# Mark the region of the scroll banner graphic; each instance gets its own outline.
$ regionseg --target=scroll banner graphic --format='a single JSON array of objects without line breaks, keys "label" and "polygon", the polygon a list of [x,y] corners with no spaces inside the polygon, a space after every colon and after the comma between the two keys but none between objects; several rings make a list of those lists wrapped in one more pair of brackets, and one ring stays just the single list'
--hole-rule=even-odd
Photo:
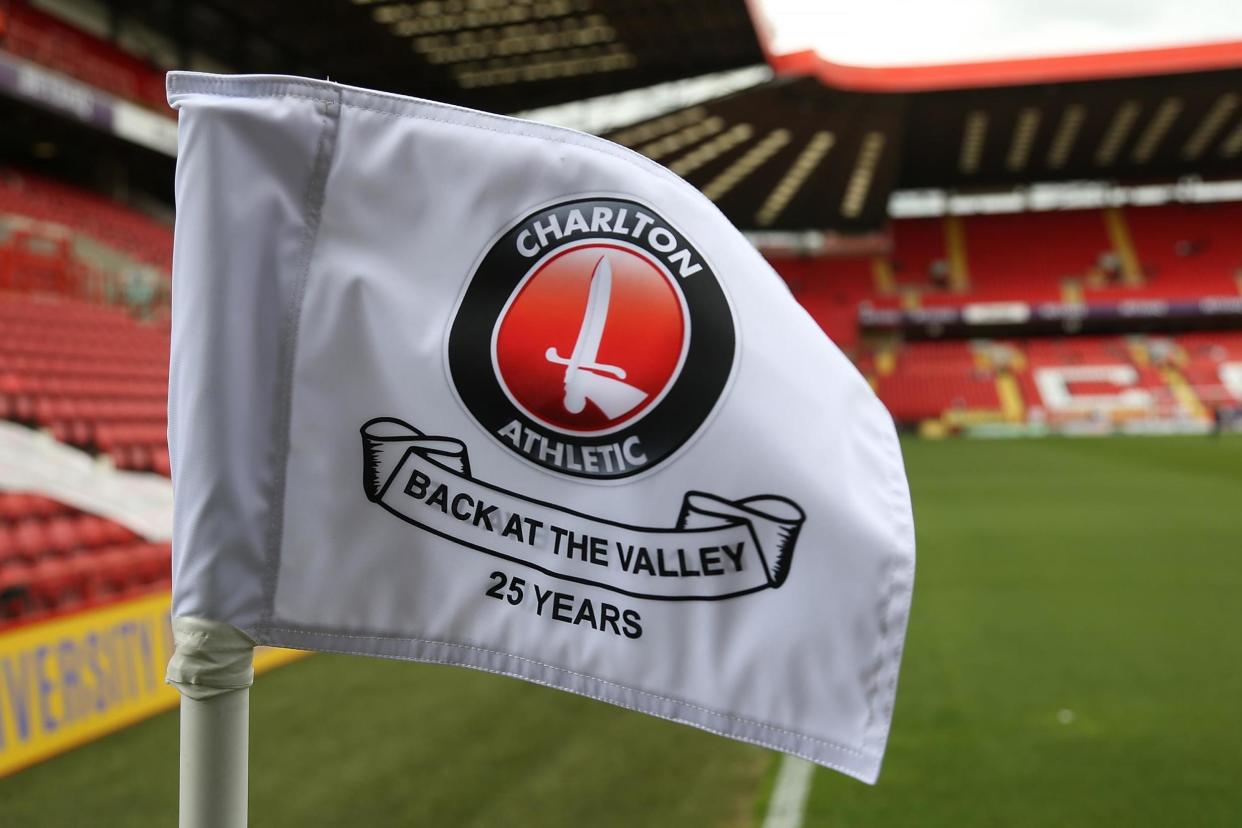
[{"label": "scroll banner graphic", "polygon": [[631,597],[664,600],[719,600],[780,586],[787,578],[797,536],[806,517],[802,509],[790,499],[768,494],[733,501],[702,492],[686,492],[674,528],[635,526],[570,510],[491,485],[472,477],[466,445],[455,438],[428,436],[402,420],[378,417],[363,424],[364,488],[369,499],[405,521],[455,543],[569,581],[605,588]]}]

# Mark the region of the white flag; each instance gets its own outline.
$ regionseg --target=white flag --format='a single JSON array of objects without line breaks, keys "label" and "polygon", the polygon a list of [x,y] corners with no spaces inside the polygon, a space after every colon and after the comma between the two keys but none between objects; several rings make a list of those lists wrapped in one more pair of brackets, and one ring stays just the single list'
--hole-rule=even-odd
[{"label": "white flag", "polygon": [[797,755],[870,782],[877,776],[889,728],[913,581],[914,539],[908,491],[892,420],[861,376],[798,305],[773,270],[705,197],[667,170],[622,147],[580,133],[382,93],[293,77],[170,74],[169,100],[180,112],[169,439],[175,476],[174,615],[229,623],[262,644],[456,664],[516,676]]}]

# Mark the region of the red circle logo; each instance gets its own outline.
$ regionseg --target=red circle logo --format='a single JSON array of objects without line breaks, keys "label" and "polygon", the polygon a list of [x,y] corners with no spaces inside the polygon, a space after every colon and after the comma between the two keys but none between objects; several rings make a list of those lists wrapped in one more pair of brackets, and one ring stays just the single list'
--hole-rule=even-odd
[{"label": "red circle logo", "polygon": [[700,430],[721,399],[736,364],[736,331],[731,308],[715,271],[693,243],[651,205],[613,196],[587,196],[546,205],[513,222],[483,253],[457,306],[445,342],[446,366],[459,402],[480,428],[500,445],[529,463],[558,474],[599,481],[625,479],[666,462]]},{"label": "red circle logo", "polygon": [[690,329],[683,295],[665,268],[638,248],[625,244],[590,243],[556,251],[533,267],[500,316],[493,335],[492,360],[498,381],[513,404],[534,420],[560,432],[572,434],[602,434],[620,429],[639,419],[661,399],[676,380],[685,359]]}]

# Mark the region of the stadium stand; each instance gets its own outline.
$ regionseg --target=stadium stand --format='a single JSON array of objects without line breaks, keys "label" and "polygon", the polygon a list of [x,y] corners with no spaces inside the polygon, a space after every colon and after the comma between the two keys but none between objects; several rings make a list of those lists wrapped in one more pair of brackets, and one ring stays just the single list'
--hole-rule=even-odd
[{"label": "stadium stand", "polygon": [[1084,279],[1097,268],[1100,260],[1114,255],[1105,231],[1101,211],[1059,211],[1053,212],[972,216],[962,220],[969,267],[969,289],[964,296],[973,301],[1020,299],[1026,301],[1061,301],[1065,283]]},{"label": "stadium stand", "polygon": [[958,411],[975,410],[999,410],[1000,402],[993,374],[981,367],[968,343],[955,341],[907,344],[894,357],[892,370],[877,376],[876,389],[898,421],[917,421],[937,417],[948,408]]},{"label": "stadium stand", "polygon": [[[167,318],[168,274],[171,264],[171,231],[167,225],[93,193],[10,168],[0,169],[0,418],[43,431],[56,440],[92,454],[119,469],[169,475],[166,441],[166,401],[169,337]],[[30,492],[0,492],[0,629],[96,606],[169,586],[169,544],[147,542],[121,524]]]},{"label": "stadium stand", "polygon": [[893,224],[894,254],[890,259],[882,261],[882,265],[887,265],[889,276],[876,285],[877,295],[873,298],[879,305],[890,304],[886,295],[898,291],[910,301],[922,295],[946,294],[950,289],[950,261],[947,245],[947,226],[942,219],[910,219]]},{"label": "stadium stand", "polygon": [[872,262],[864,259],[834,259],[831,264],[831,275],[825,278],[823,260],[807,258],[773,258],[772,264],[786,281],[799,301],[840,346],[848,348],[855,344],[857,337],[857,305],[873,293]]},{"label": "stadium stand", "polygon": [[900,423],[911,424],[940,419],[952,425],[997,422],[1052,422],[1103,417],[1111,421],[1149,419],[1206,423],[1215,407],[1236,405],[1242,397],[1234,375],[1242,333],[1227,331],[1121,336],[1072,336],[906,342],[893,335],[869,335],[858,327],[858,308],[889,309],[963,308],[1001,302],[1113,305],[1124,302],[1198,300],[1211,297],[1236,298],[1242,290],[1242,238],[1236,234],[1242,203],[1213,203],[895,220],[891,225],[892,252],[866,258],[770,258],[794,294],[835,341],[851,355]]},{"label": "stadium stand", "polygon": [[898,421],[909,424],[945,416],[958,421],[1021,421],[1031,416],[1051,422],[1104,415],[1117,419],[1208,420],[1213,407],[1242,402],[1242,390],[1232,372],[1242,376],[1242,332],[1202,332],[1165,336],[1071,337],[929,342],[883,345],[856,361]]},{"label": "stadium stand", "polygon": [[[876,307],[961,305],[972,302],[1017,300],[1031,302],[1086,302],[1238,295],[1242,268],[1242,243],[1235,229],[1242,218],[1242,205],[1229,203],[1095,209],[899,220],[892,224],[892,254],[871,259],[773,259],[774,266],[804,292],[811,291],[841,307],[864,299]],[[826,278],[832,288],[812,286],[812,282]],[[829,319],[829,330],[841,328]]]},{"label": "stadium stand", "polygon": [[167,323],[145,324],[134,321],[125,311],[61,297],[18,297],[0,300],[0,414],[3,418],[51,431],[57,440],[108,456],[118,468],[169,474],[166,444],[166,395],[169,345]]},{"label": "stadium stand", "polygon": [[147,543],[118,523],[78,511],[56,501],[30,493],[0,492],[0,629],[44,619],[54,615],[76,611],[168,587],[170,578],[170,546],[165,543]]},{"label": "stadium stand", "polygon": [[120,258],[128,265],[154,267],[165,273],[171,268],[172,242],[171,229],[163,223],[100,196],[10,168],[0,168],[0,213],[3,217],[3,226],[21,229],[31,233],[39,229],[49,230],[52,237],[68,237],[74,242],[73,253],[97,265],[110,258]]},{"label": "stadium stand", "polygon": [[[10,169],[0,168],[0,291],[12,295],[58,295],[68,300],[69,313],[87,314],[81,321],[89,330],[95,323],[104,324],[104,317],[92,316],[87,303],[124,305],[146,318],[166,318],[169,294],[172,247],[171,229],[162,223],[94,194]],[[37,310],[21,314],[22,318],[39,319]],[[66,339],[63,347],[76,347],[78,340]],[[39,340],[24,345],[28,349],[40,347]],[[119,341],[120,348],[130,347],[126,341]]]},{"label": "stadium stand", "polygon": [[1242,399],[1242,332],[1215,332],[1211,333],[1188,333],[1177,337],[1174,359],[1181,375],[1205,405],[1213,407],[1231,405]]},{"label": "stadium stand", "polygon": [[1242,288],[1242,238],[1237,231],[1242,222],[1242,203],[1219,203],[1199,205],[1174,205],[1126,211],[1126,215],[1145,283],[1137,292],[1145,297],[1172,298],[1217,295],[1236,295]]},{"label": "stadium stand", "polygon": [[166,106],[163,72],[106,41],[22,2],[11,2],[0,5],[0,48],[21,58],[43,65],[128,100],[161,110]]},{"label": "stadium stand", "polygon": [[[892,224],[893,251],[889,256],[844,258],[773,257],[772,261],[800,302],[861,368],[901,423],[917,423],[946,415],[955,422],[1020,421],[1031,416],[1068,416],[1066,399],[1048,400],[1036,377],[1048,369],[1086,366],[1126,369],[1101,380],[1069,379],[1063,388],[1074,397],[1092,399],[1127,389],[1126,400],[1158,416],[1207,419],[1212,406],[1234,403],[1236,394],[1221,376],[1221,362],[1234,360],[1230,333],[1186,334],[1158,364],[1134,355],[1146,347],[1117,338],[907,343],[862,338],[857,319],[859,306],[919,308],[1014,300],[1029,302],[1105,302],[1237,294],[1242,248],[1229,228],[1242,214],[1242,205],[1212,204],[901,220]],[[168,227],[102,198],[14,170],[0,172],[0,226],[8,229],[0,246],[0,289],[10,294],[0,309],[5,324],[0,342],[0,416],[48,430],[60,441],[109,457],[118,468],[168,473],[164,401],[168,340],[167,323],[143,324],[106,302],[128,303],[159,319],[166,317],[166,282],[171,256]],[[152,268],[164,289],[143,296],[97,279],[100,251]]]},{"label": "stadium stand", "polygon": [[[0,414],[3,418],[48,431],[55,439],[91,451],[120,468],[170,473],[165,436],[168,334],[166,325],[139,324],[125,311],[58,296],[6,295],[0,295]],[[170,545],[143,541],[122,525],[33,494],[0,492],[0,628],[129,597],[143,591],[168,587]]]}]

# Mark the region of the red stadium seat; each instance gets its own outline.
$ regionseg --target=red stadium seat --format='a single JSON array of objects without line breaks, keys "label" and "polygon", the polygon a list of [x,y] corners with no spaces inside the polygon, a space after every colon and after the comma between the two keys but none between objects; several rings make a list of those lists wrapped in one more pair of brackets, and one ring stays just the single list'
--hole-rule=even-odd
[{"label": "red stadium seat", "polygon": [[84,514],[53,499],[27,492],[0,492],[0,627],[37,620],[90,605],[109,602],[142,591],[167,587],[170,581],[169,545],[148,543],[121,524],[96,515]]},{"label": "red stadium seat", "polygon": [[[1242,236],[1235,231],[1242,218],[1242,203],[1133,207],[1111,214],[1103,210],[1076,210],[969,216],[958,219],[961,264],[968,278],[964,290],[952,290],[948,280],[950,257],[946,219],[901,219],[891,223],[893,249],[886,262],[891,276],[888,294],[880,291],[871,258],[771,258],[771,262],[795,294],[833,339],[849,348],[857,341],[857,307],[865,300],[874,308],[898,308],[908,299],[920,306],[958,306],[975,302],[1018,301],[1031,303],[1067,301],[1076,289],[1083,301],[1113,303],[1136,299],[1176,299],[1238,296],[1238,275],[1242,270]],[[1141,282],[1129,283],[1122,272],[1123,253],[1108,230],[1110,220],[1128,227]]]},{"label": "red stadium seat", "polygon": [[0,523],[0,566],[3,566],[5,562],[12,558],[18,557],[20,553],[18,547],[14,534],[7,524]]},{"label": "red stadium seat", "polygon": [[36,602],[49,611],[62,610],[82,602],[84,579],[79,569],[67,561],[57,558],[42,558],[34,564],[31,574],[31,590]]},{"label": "red stadium seat", "polygon": [[113,521],[104,521],[104,543],[109,544],[123,544],[131,542],[135,537],[133,532],[121,524]]},{"label": "red stadium seat", "polygon": [[16,521],[31,514],[33,510],[30,504],[32,496],[21,493],[10,493],[0,492],[0,521]]},{"label": "red stadium seat", "polygon": [[106,519],[91,515],[83,515],[77,520],[76,532],[79,543],[88,548],[97,548],[109,542],[110,532]]},{"label": "red stadium seat", "polygon": [[0,624],[29,619],[35,608],[31,591],[32,577],[34,566],[28,562],[14,558],[6,561],[0,561]]},{"label": "red stadium seat", "polygon": [[46,526],[46,536],[49,550],[54,552],[67,553],[78,547],[79,543],[76,528],[76,521],[72,518],[64,516],[58,516],[48,520]]},{"label": "red stadium seat", "polygon": [[43,523],[36,519],[27,519],[17,524],[14,533],[14,543],[19,555],[29,560],[35,560],[50,550],[50,543]]},{"label": "red stadium seat", "polygon": [[149,587],[165,585],[169,585],[171,578],[170,550],[167,544],[160,544],[150,543],[141,545],[136,553],[138,578],[142,584]]}]

